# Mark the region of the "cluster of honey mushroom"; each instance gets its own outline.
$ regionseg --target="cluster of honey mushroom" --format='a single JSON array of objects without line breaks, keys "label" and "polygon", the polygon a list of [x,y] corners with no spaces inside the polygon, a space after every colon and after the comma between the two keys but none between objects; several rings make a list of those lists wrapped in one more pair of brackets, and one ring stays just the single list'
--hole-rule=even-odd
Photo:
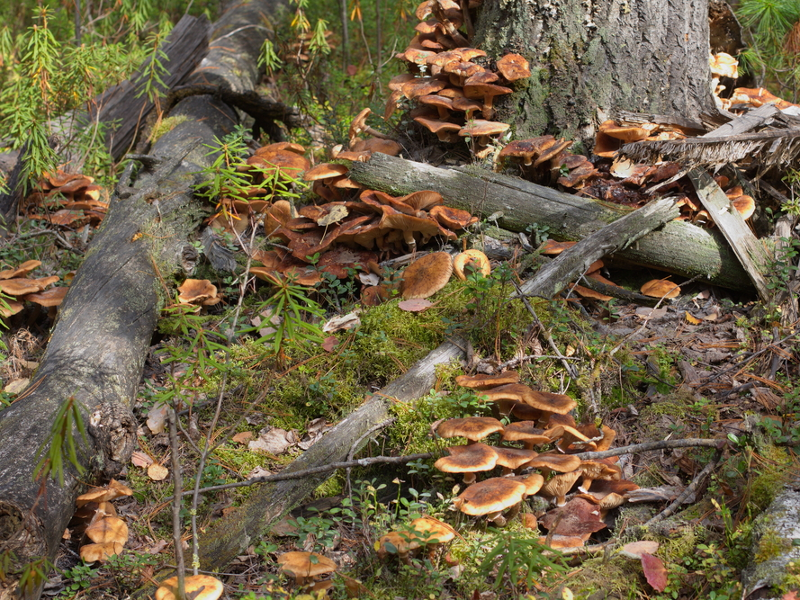
[{"label": "cluster of honey mushroom", "polygon": [[55,275],[41,278],[32,278],[28,276],[43,263],[39,260],[29,260],[14,268],[0,271],[0,290],[8,297],[5,301],[9,308],[0,307],[0,316],[7,317],[18,313],[23,310],[26,301],[54,310],[62,301],[68,291],[68,287],[49,287],[59,281],[60,277]]},{"label": "cluster of honey mushroom", "polygon": [[[444,438],[467,438],[467,444],[447,447],[449,455],[436,460],[435,467],[443,472],[462,475],[466,488],[455,500],[455,506],[463,513],[474,516],[485,516],[490,521],[500,526],[519,512],[521,504],[527,497],[536,495],[553,501],[556,507],[565,507],[567,495],[577,486],[577,493],[570,503],[571,509],[585,510],[587,504],[593,507],[589,513],[598,530],[603,527],[602,518],[606,512],[625,503],[625,493],[639,488],[635,484],[621,479],[621,470],[614,458],[595,460],[583,460],[575,454],[582,452],[607,450],[617,434],[610,427],[591,424],[577,425],[569,413],[577,404],[568,396],[534,390],[519,382],[519,374],[513,370],[493,375],[460,376],[456,380],[459,385],[470,388],[493,404],[498,416],[519,419],[505,426],[495,417],[471,417],[446,420],[438,425],[435,433]],[[583,545],[592,532],[585,531],[577,536],[557,531],[549,542],[560,547]],[[481,441],[494,434],[498,434],[504,445],[489,445]],[[491,472],[500,467],[502,474],[478,481],[479,474]],[[553,448],[544,452],[537,452],[543,447]]]},{"label": "cluster of honey mushroom", "polygon": [[103,220],[108,208],[108,202],[101,200],[104,188],[94,183],[94,179],[90,176],[74,173],[66,173],[58,169],[55,173],[45,173],[33,192],[26,197],[23,206],[27,213],[28,218],[44,220],[54,225],[75,229],[87,225],[97,226]]},{"label": "cluster of honey mushroom", "polygon": [[510,124],[495,121],[494,98],[514,92],[510,86],[516,81],[529,77],[531,73],[527,61],[519,54],[507,54],[496,61],[489,61],[485,51],[470,47],[469,32],[462,34],[461,27],[468,23],[469,15],[464,13],[460,4],[452,0],[427,0],[418,6],[415,14],[421,22],[415,27],[416,34],[405,51],[395,56],[408,64],[409,72],[393,78],[388,85],[392,93],[387,101],[384,117],[387,121],[396,109],[409,102],[417,106],[409,113],[413,121],[435,134],[441,142],[453,142],[470,137],[479,158],[490,153],[490,139],[509,130]]}]

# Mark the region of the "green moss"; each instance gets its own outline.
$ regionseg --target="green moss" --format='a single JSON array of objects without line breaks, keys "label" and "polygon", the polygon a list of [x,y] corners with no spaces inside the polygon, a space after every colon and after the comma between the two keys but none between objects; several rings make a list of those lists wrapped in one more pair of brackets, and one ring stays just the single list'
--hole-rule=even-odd
[{"label": "green moss", "polygon": [[787,467],[792,461],[786,450],[766,443],[761,449],[762,463],[763,467],[753,481],[750,488],[750,503],[754,511],[757,512],[765,510],[778,494],[789,475],[790,471]]},{"label": "green moss", "polygon": [[771,559],[783,555],[792,548],[791,541],[781,536],[775,529],[765,528],[754,550],[754,560],[757,564],[765,562]]},{"label": "green moss", "polygon": [[151,138],[151,143],[155,144],[161,136],[177,127],[179,125],[189,120],[189,117],[185,115],[177,115],[164,119],[155,125],[152,131]]},{"label": "green moss", "polygon": [[583,600],[594,594],[599,590],[603,590],[607,597],[616,596],[624,598],[638,597],[635,595],[637,588],[645,588],[641,565],[638,561],[628,560],[622,557],[615,557],[610,560],[602,558],[594,558],[583,561],[580,569],[575,572],[571,573],[567,585],[577,600]]}]

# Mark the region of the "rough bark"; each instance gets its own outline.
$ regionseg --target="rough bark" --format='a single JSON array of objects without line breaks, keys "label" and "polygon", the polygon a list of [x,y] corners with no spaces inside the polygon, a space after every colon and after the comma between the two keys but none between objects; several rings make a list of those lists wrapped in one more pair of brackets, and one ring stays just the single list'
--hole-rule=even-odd
[{"label": "rough bark", "polygon": [[[159,297],[165,281],[179,269],[181,252],[204,213],[192,191],[200,170],[212,160],[204,146],[231,131],[237,122],[237,113],[216,98],[197,96],[180,103],[174,111],[190,118],[160,138],[151,153],[159,159],[149,172],[146,168],[132,187],[119,186],[103,225],[97,234],[63,304],[46,351],[27,391],[16,402],[0,413],[0,556],[6,559],[5,576],[0,584],[0,599],[5,600],[16,594],[20,569],[38,557],[54,557],[61,535],[74,509],[74,501],[85,482],[117,472],[129,459],[135,441],[136,423],[131,412],[146,355],[159,312]],[[251,90],[257,81],[256,56],[268,31],[266,18],[278,3],[271,0],[255,0],[232,8],[215,26],[215,38],[225,37],[225,44],[217,44],[203,62],[203,69],[214,69],[214,78],[239,91]],[[63,486],[51,480],[35,482],[32,475],[39,456],[39,448],[49,443],[49,432],[58,408],[71,396],[80,402],[85,422],[89,425],[89,444],[83,444],[76,431],[72,433],[79,444],[78,460],[88,471],[81,476],[67,463]],[[42,581],[25,596],[39,597]]]},{"label": "rough bark", "polygon": [[[549,227],[549,234],[553,239],[578,241],[626,214],[626,210],[616,205],[606,204],[563,193],[516,178],[476,170],[448,170],[374,153],[369,162],[353,162],[350,172],[351,178],[368,187],[402,195],[426,188],[443,194],[446,204],[485,217],[499,213],[498,225],[508,230],[520,232],[533,224]],[[671,221],[662,228],[644,236],[631,246],[613,256],[614,261],[649,266],[691,278],[700,275],[708,282],[724,287],[743,290],[752,289],[749,278],[723,238],[718,234],[684,222]]]},{"label": "rough bark", "polygon": [[[368,398],[364,404],[325,435],[300,457],[291,463],[283,472],[290,473],[325,463],[342,461],[365,445],[371,433],[381,429],[380,424],[388,419],[391,401],[409,402],[428,393],[435,383],[437,365],[463,358],[465,344],[458,340],[441,344],[399,378]],[[253,539],[325,481],[333,473],[325,473],[300,479],[268,483],[258,487],[248,498],[245,504],[229,515],[212,523],[200,540],[200,567],[209,570],[221,569],[252,543]]]},{"label": "rough bark", "polygon": [[646,234],[678,216],[680,212],[672,198],[664,198],[651,203],[611,223],[567,250],[541,268],[532,279],[525,282],[520,288],[521,294],[534,295],[549,299],[557,294],[571,281],[586,271],[592,263],[608,255],[624,249]]},{"label": "rough bark", "polygon": [[781,590],[797,587],[788,583],[794,571],[793,567],[800,558],[800,546],[796,545],[795,540],[800,539],[800,481],[795,476],[778,495],[765,511],[755,519],[751,563],[741,576],[744,589],[742,597],[748,600],[788,598],[791,594],[784,595]]},{"label": "rough bark", "polygon": [[593,137],[595,124],[618,108],[634,111],[651,112],[694,118],[715,108],[710,87],[708,9],[708,1],[665,0],[486,0],[477,21],[474,44],[496,58],[509,51],[520,53],[529,60],[533,74],[509,99],[499,101],[498,119],[514,124],[517,139],[539,135],[546,131],[586,140]]}]

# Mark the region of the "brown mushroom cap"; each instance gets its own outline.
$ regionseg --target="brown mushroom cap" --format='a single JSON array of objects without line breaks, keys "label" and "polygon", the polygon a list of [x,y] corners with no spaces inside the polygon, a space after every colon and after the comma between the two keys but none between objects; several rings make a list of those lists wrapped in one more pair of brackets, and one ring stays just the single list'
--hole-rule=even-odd
[{"label": "brown mushroom cap", "polygon": [[493,448],[497,455],[497,459],[496,464],[505,468],[504,474],[517,469],[525,465],[538,456],[538,453],[532,450],[515,448],[501,447],[496,447]]},{"label": "brown mushroom cap", "polygon": [[423,77],[421,78],[416,78],[403,84],[401,90],[406,97],[411,100],[422,96],[434,94],[447,86],[447,82],[433,77]]},{"label": "brown mushroom cap", "polygon": [[427,544],[440,544],[450,542],[456,537],[457,533],[450,525],[427,515],[419,518],[412,520],[410,524],[411,529],[422,543]]},{"label": "brown mushroom cap", "polygon": [[641,289],[641,293],[648,296],[660,298],[664,297],[668,299],[674,299],[680,295],[680,286],[668,280],[661,279],[659,280],[651,280],[642,285]]},{"label": "brown mushroom cap", "polygon": [[412,119],[436,135],[439,140],[446,143],[450,143],[456,139],[455,134],[461,130],[461,126],[457,124],[439,119],[435,119],[419,116]]},{"label": "brown mushroom cap", "polygon": [[528,61],[519,54],[511,53],[504,56],[496,62],[497,69],[504,78],[510,82],[525,78],[530,77],[531,73]]},{"label": "brown mushroom cap", "polygon": [[527,486],[520,482],[507,478],[492,478],[472,485],[463,492],[454,500],[454,504],[460,511],[473,516],[479,516],[502,511],[521,502],[527,490]]},{"label": "brown mushroom cap", "polygon": [[568,455],[548,453],[542,453],[530,462],[528,466],[535,468],[539,468],[562,473],[566,473],[573,472],[580,468],[581,461],[576,455]]},{"label": "brown mushroom cap", "polygon": [[43,290],[48,286],[60,279],[57,275],[38,279],[31,279],[21,278],[0,280],[0,291],[12,296],[20,296],[39,292]]},{"label": "brown mushroom cap", "polygon": [[314,181],[339,177],[348,173],[349,169],[346,165],[331,163],[322,163],[305,172],[303,179],[306,181]]},{"label": "brown mushroom cap", "polygon": [[456,377],[456,382],[459,386],[475,389],[484,389],[494,387],[505,384],[516,383],[519,381],[519,373],[516,371],[503,371],[503,372],[491,375],[481,374],[471,376],[467,375],[463,375]]},{"label": "brown mushroom cap", "polygon": [[497,460],[497,455],[492,447],[481,443],[478,443],[466,446],[457,446],[448,448],[452,455],[438,459],[434,464],[437,469],[443,472],[452,473],[472,473],[490,470],[495,467]]},{"label": "brown mushroom cap", "polygon": [[531,448],[535,445],[547,444],[552,442],[552,439],[544,434],[544,430],[537,427],[536,423],[532,421],[521,421],[508,424],[504,429],[502,439],[505,441],[523,441],[525,448]]},{"label": "brown mushroom cap", "polygon": [[503,426],[500,421],[491,417],[468,417],[444,420],[437,428],[437,434],[443,438],[464,437],[472,441],[478,441],[494,433],[503,431]]},{"label": "brown mushroom cap", "polygon": [[471,122],[460,129],[458,135],[462,137],[476,137],[480,139],[488,136],[495,135],[505,132],[510,126],[509,124],[492,121],[475,119]]},{"label": "brown mushroom cap", "polygon": [[181,304],[186,304],[197,303],[217,296],[217,288],[208,280],[187,279],[178,289],[180,293],[178,298]]},{"label": "brown mushroom cap", "polygon": [[[223,583],[214,577],[207,575],[193,575],[185,578],[184,583],[186,597],[195,600],[217,600],[222,594],[224,590]],[[178,576],[174,576],[163,581],[156,591],[155,596],[156,600],[174,600],[178,597],[177,594]]]},{"label": "brown mushroom cap", "polygon": [[19,299],[30,301],[48,308],[59,306],[65,297],[69,289],[68,287],[55,287],[48,290],[23,296]]},{"label": "brown mushroom cap", "polygon": [[469,249],[455,256],[453,260],[453,269],[456,275],[460,280],[465,281],[467,277],[466,269],[469,264],[472,268],[481,273],[482,277],[488,277],[491,272],[491,268],[488,257],[482,252],[475,249]]},{"label": "brown mushroom cap", "polygon": [[[337,568],[336,562],[320,554],[311,552],[294,551],[285,553],[280,555],[277,560],[280,572],[294,577],[298,585],[302,585],[311,579],[334,572]],[[313,556],[314,562],[311,561]]]},{"label": "brown mushroom cap", "polygon": [[[423,545],[420,540],[413,531],[391,531],[379,538],[376,554],[382,561],[390,554],[396,553],[401,559],[406,558],[409,553],[418,549]],[[394,551],[391,551],[390,547],[394,547]]]},{"label": "brown mushroom cap", "polygon": [[601,124],[598,131],[615,139],[620,140],[626,143],[643,140],[647,138],[649,134],[648,129],[642,127],[632,126],[620,126],[612,119]]},{"label": "brown mushroom cap", "polygon": [[523,384],[508,384],[485,391],[482,395],[486,395],[489,401],[494,401],[500,399],[505,399],[522,401],[533,407],[544,411],[561,414],[567,414],[577,406],[577,402],[568,396],[564,395],[540,391],[535,391]]},{"label": "brown mushroom cap", "polygon": [[426,298],[431,296],[444,287],[449,280],[452,272],[452,260],[449,254],[445,252],[436,252],[427,255],[410,264],[404,271],[401,287],[403,299]]},{"label": "brown mushroom cap", "polygon": [[1,271],[0,272],[0,280],[12,279],[13,278],[23,278],[42,264],[41,261],[35,260],[28,260],[21,264],[17,268]]},{"label": "brown mushroom cap", "polygon": [[534,157],[545,151],[552,146],[556,144],[556,140],[552,134],[531,139],[521,140],[515,140],[511,142],[502,149],[499,155],[499,159],[516,158],[523,158],[523,165],[530,166]]},{"label": "brown mushroom cap", "polygon": [[453,231],[464,229],[478,221],[478,217],[473,217],[468,211],[441,205],[430,207],[429,215],[438,221],[442,226]]},{"label": "brown mushroom cap", "polygon": [[537,493],[541,488],[544,483],[544,477],[536,472],[532,474],[512,477],[510,479],[523,483],[526,487],[525,496],[531,496]]}]

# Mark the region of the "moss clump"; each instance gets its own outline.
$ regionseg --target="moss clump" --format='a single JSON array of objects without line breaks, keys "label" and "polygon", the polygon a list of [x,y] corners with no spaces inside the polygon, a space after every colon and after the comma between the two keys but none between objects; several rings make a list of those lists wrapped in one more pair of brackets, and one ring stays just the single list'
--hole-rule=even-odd
[{"label": "moss clump", "polygon": [[151,135],[151,144],[157,142],[159,138],[179,125],[189,120],[189,117],[185,115],[177,115],[162,120],[154,126]]},{"label": "moss clump", "polygon": [[782,555],[792,549],[791,541],[782,537],[775,529],[766,528],[760,537],[754,551],[754,561],[757,563],[762,563],[774,558]]},{"label": "moss clump", "polygon": [[599,590],[606,591],[606,597],[616,596],[621,597],[633,597],[632,592],[636,587],[645,588],[641,564],[637,561],[629,560],[622,557],[616,557],[610,560],[599,558],[588,559],[581,563],[581,569],[571,574],[569,579],[566,583],[576,598],[582,599],[587,598]]},{"label": "moss clump", "polygon": [[751,485],[750,492],[750,502],[756,512],[765,510],[775,498],[790,474],[788,467],[792,461],[785,449],[767,443],[761,450],[761,455],[764,460],[762,469]]}]

